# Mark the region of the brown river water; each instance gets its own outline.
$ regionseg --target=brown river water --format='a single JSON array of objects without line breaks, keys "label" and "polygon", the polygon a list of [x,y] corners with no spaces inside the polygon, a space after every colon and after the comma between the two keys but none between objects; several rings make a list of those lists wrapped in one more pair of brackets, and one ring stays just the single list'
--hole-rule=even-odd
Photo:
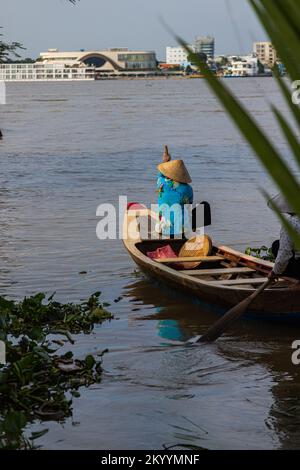
[{"label": "brown river water", "polygon": [[[155,202],[156,165],[160,162],[163,144],[167,143],[173,156],[184,158],[192,176],[196,201],[207,200],[212,204],[213,224],[208,232],[216,239],[239,249],[270,243],[278,235],[279,225],[273,213],[267,207],[259,189],[274,190],[264,171],[202,80],[135,80],[76,83],[29,83],[7,85],[7,106],[0,106],[0,123],[4,136],[0,146],[0,278],[1,294],[15,299],[41,291],[54,292],[59,300],[80,300],[101,289],[103,300],[110,302],[115,319],[96,328],[93,334],[77,337],[76,352],[79,357],[108,348],[109,352],[103,358],[104,373],[102,383],[82,391],[80,398],[74,399],[74,416],[63,423],[35,423],[33,430],[47,427],[50,431],[37,442],[45,449],[161,449],[165,446],[196,446],[207,449],[283,449],[300,447],[300,367],[291,364],[292,342],[300,337],[299,329],[243,319],[214,345],[187,348],[183,341],[203,332],[217,317],[212,308],[205,308],[189,298],[144,278],[127,255],[120,240],[101,241],[96,238],[96,207],[103,202],[117,203],[119,195],[127,195],[128,199],[146,203]],[[269,100],[286,112],[273,78],[257,79],[232,79],[227,82],[288,158],[289,151],[269,110]]]}]

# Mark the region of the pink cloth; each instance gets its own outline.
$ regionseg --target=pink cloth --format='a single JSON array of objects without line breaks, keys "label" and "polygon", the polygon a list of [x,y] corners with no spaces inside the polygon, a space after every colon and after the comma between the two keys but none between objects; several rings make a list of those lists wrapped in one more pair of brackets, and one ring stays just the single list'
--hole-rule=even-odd
[{"label": "pink cloth", "polygon": [[167,245],[158,249],[152,252],[147,252],[147,256],[151,259],[153,260],[157,259],[172,258],[176,258],[178,257],[170,245]]}]

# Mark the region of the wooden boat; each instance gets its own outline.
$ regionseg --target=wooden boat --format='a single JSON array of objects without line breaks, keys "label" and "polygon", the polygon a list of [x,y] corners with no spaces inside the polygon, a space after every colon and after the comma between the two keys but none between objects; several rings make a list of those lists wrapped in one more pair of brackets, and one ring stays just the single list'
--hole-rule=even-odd
[{"label": "wooden boat", "polygon": [[[163,239],[151,230],[155,214],[143,206],[135,205],[128,209],[125,215],[123,230],[123,241],[126,249],[134,261],[144,273],[164,284],[193,296],[202,302],[217,306],[215,310],[221,313],[250,295],[256,287],[264,283],[273,266],[273,263],[244,254],[229,247],[214,243],[212,253],[209,257],[183,258],[152,260],[146,254],[168,244],[178,254],[185,241],[176,239]],[[251,305],[251,316],[283,321],[295,321],[300,322],[300,282],[290,278],[281,278],[273,285],[262,293]],[[178,270],[175,264],[179,262],[188,262],[201,261],[200,267],[194,269]],[[145,224],[147,228],[145,237]]]}]

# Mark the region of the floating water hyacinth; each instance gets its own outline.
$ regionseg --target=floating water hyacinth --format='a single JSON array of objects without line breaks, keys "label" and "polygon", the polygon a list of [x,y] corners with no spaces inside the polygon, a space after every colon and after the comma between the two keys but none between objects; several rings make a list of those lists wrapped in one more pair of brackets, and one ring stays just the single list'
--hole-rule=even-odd
[{"label": "floating water hyacinth", "polygon": [[[113,317],[99,301],[101,292],[97,292],[82,304],[63,304],[56,302],[52,296],[45,301],[45,294],[41,293],[17,303],[0,297],[0,338],[5,344],[6,355],[4,364],[0,365],[0,449],[11,449],[30,448],[34,447],[34,441],[45,433],[45,429],[38,433],[34,433],[28,438],[24,436],[23,431],[25,426],[37,419],[48,421],[53,420],[60,421],[72,415],[72,398],[67,396],[68,391],[73,397],[78,397],[80,387],[87,386],[100,382],[102,373],[102,356],[106,351],[102,352],[95,356],[89,354],[83,359],[76,359],[71,351],[62,355],[58,353],[58,346],[63,346],[68,342],[75,344],[72,334],[85,333],[90,333],[96,325]],[[56,339],[56,335],[60,335],[64,340]]]}]

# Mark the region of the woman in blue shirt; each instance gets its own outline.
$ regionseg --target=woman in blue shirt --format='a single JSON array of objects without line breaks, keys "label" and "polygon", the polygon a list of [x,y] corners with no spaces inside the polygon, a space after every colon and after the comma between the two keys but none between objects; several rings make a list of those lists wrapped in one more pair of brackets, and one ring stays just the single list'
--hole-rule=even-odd
[{"label": "woman in blue shirt", "polygon": [[189,211],[185,205],[191,205],[193,202],[193,189],[189,184],[192,180],[182,160],[165,161],[171,156],[165,153],[164,156],[164,163],[158,165],[159,172],[157,181],[159,222],[156,227],[156,231],[164,235],[179,236],[185,231],[191,229]]}]

